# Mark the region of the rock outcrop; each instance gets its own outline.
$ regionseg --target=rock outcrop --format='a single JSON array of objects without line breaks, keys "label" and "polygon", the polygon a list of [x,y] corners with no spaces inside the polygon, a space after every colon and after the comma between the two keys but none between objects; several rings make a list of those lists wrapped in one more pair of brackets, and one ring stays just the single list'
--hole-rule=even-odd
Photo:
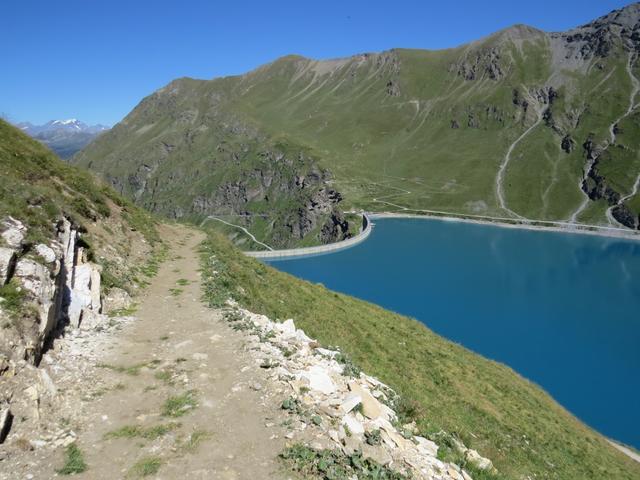
[{"label": "rock outcrop", "polygon": [[620,203],[614,206],[611,213],[615,220],[629,228],[636,230],[640,230],[640,216],[635,216],[628,207],[624,203]]},{"label": "rock outcrop", "polygon": [[[416,479],[469,480],[471,476],[459,466],[438,460],[438,445],[431,440],[417,434],[415,424],[401,425],[394,407],[398,397],[392,389],[377,379],[360,371],[340,351],[323,348],[296,326],[291,318],[281,323],[271,321],[268,317],[241,309],[231,300],[226,317],[234,330],[245,331],[249,336],[249,349],[253,354],[256,365],[271,372],[270,379],[280,385],[280,390],[289,393],[282,401],[282,408],[292,415],[295,428],[285,437],[292,441],[308,443],[316,450],[338,450],[348,456],[361,451],[362,457]],[[495,471],[492,462],[455,439],[456,447],[466,462],[481,470]]]},{"label": "rock outcrop", "polygon": [[3,313],[7,325],[0,335],[0,353],[5,361],[14,362],[23,360],[36,365],[48,341],[57,329],[69,325],[75,328],[93,326],[104,319],[101,313],[100,267],[87,259],[86,250],[79,245],[80,231],[65,217],[58,223],[56,239],[49,244],[40,243],[34,246],[24,240],[28,229],[20,222],[10,217],[3,222],[2,237],[8,247],[0,247],[0,281],[2,285],[12,284],[21,303],[16,311]]},{"label": "rock outcrop", "polygon": [[470,81],[488,78],[494,81],[497,81],[503,78],[505,74],[501,65],[501,54],[499,49],[495,47],[483,49],[471,53],[461,62],[451,67],[451,69],[455,70],[456,74],[465,80]]}]

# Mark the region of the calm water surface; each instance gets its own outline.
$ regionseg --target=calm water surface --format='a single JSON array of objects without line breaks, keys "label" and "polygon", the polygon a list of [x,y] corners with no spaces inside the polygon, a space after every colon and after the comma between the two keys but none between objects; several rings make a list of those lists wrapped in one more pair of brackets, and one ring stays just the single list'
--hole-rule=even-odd
[{"label": "calm water surface", "polygon": [[367,241],[348,250],[327,255],[269,262],[276,268],[418,319],[436,332],[485,356],[506,363],[523,375],[541,385],[574,414],[606,435],[640,449],[640,242],[586,235],[520,230],[436,220],[383,219],[375,221],[375,228]]}]

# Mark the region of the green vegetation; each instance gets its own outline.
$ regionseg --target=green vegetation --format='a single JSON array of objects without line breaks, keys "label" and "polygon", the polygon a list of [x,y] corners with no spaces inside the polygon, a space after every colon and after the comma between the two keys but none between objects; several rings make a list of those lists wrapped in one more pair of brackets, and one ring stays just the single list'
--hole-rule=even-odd
[{"label": "green vegetation", "polygon": [[154,374],[154,378],[168,384],[172,384],[172,377],[173,375],[171,371],[167,370],[160,370]]},{"label": "green vegetation", "polygon": [[105,435],[105,438],[141,438],[150,440],[154,440],[167,434],[179,427],[180,423],[168,423],[145,428],[137,425],[133,426],[131,425],[122,427],[116,430],[109,432]]},{"label": "green vegetation", "polygon": [[83,453],[75,443],[72,443],[66,448],[64,466],[56,472],[63,475],[69,475],[81,473],[87,470],[87,465],[84,459]]},{"label": "green vegetation", "polygon": [[132,304],[132,305],[126,308],[119,309],[109,312],[108,316],[111,317],[121,317],[130,316],[134,314],[137,310],[138,306],[134,304]]},{"label": "green vegetation", "polygon": [[[37,243],[51,241],[56,233],[55,224],[65,216],[83,233],[81,241],[90,259],[103,265],[102,283],[106,290],[115,286],[129,290],[137,284],[135,277],[135,265],[119,265],[103,255],[105,246],[118,242],[124,253],[131,249],[131,239],[125,238],[128,232],[138,231],[152,249],[158,249],[159,239],[153,217],[96,180],[92,175],[62,161],[43,145],[0,119],[0,219],[11,216],[23,222],[28,228],[26,241],[28,248]],[[102,227],[105,233],[98,233]]]},{"label": "green vegetation", "polygon": [[[439,435],[440,431],[449,432],[493,461],[499,472],[507,478],[549,478],[571,480],[583,478],[635,479],[640,475],[640,465],[611,447],[602,436],[573,417],[538,386],[524,379],[508,367],[486,359],[440,337],[418,322],[348,296],[332,292],[321,286],[297,279],[243,255],[219,234],[213,232],[202,248],[203,280],[204,297],[213,305],[220,305],[221,299],[230,297],[249,310],[277,319],[293,318],[298,326],[323,345],[336,346],[356,365],[392,387],[401,397],[394,402],[402,421],[416,420],[420,433],[439,443],[446,454],[446,440]],[[293,401],[283,407],[288,410],[296,407]]]},{"label": "green vegetation", "polygon": [[28,233],[28,239],[34,242],[49,239],[52,235],[51,221],[64,213],[80,224],[109,216],[111,212],[105,192],[106,188],[98,185],[89,173],[84,172],[61,161],[50,151],[40,143],[30,138],[4,121],[0,119],[0,199],[0,219],[9,215],[24,222],[31,227]]},{"label": "green vegetation", "polygon": [[11,315],[17,315],[23,305],[25,294],[24,289],[20,288],[15,281],[10,281],[9,283],[0,286],[0,307]]},{"label": "green vegetation", "polygon": [[337,450],[315,450],[300,444],[295,444],[285,450],[281,457],[294,471],[298,472],[305,478],[316,478],[330,480],[348,480],[354,478],[365,480],[403,480],[409,478],[377,463],[369,459],[364,459],[359,451],[349,455],[347,455]]},{"label": "green vegetation", "polygon": [[180,395],[168,397],[163,406],[162,413],[163,416],[172,417],[180,417],[186,414],[191,410],[197,407],[197,403],[194,391],[189,391]]},{"label": "green vegetation", "polygon": [[192,453],[195,452],[203,441],[211,437],[210,433],[206,431],[201,429],[197,429],[191,433],[185,442],[181,446],[182,450],[188,453]]},{"label": "green vegetation", "polygon": [[145,477],[149,476],[154,475],[159,471],[163,463],[161,458],[154,456],[147,456],[149,457],[144,457],[134,464],[134,465],[130,470],[128,476],[131,477]]}]

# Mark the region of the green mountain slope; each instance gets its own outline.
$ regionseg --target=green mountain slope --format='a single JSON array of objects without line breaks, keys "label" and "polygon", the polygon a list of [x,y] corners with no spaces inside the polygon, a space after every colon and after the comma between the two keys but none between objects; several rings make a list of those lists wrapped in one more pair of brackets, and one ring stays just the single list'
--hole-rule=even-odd
[{"label": "green mountain slope", "polygon": [[546,33],[521,24],[456,49],[433,51],[401,49],[322,62],[290,55],[241,76],[207,80],[179,79],[144,99],[122,122],[74,157],[73,162],[99,172],[119,190],[152,210],[198,221],[209,215],[228,215],[234,224],[244,225],[261,240],[282,247],[313,236],[317,242],[342,238],[346,230],[337,211],[358,208],[373,210],[432,210],[471,215],[639,227],[637,189],[640,171],[637,100],[638,77],[637,52],[640,48],[640,6],[635,4],[566,33]]}]

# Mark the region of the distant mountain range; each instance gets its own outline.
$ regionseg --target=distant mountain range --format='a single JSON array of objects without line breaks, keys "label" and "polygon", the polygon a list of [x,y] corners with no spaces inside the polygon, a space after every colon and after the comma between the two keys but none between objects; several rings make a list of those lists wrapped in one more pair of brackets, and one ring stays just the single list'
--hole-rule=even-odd
[{"label": "distant mountain range", "polygon": [[636,229],[640,228],[640,6],[636,3],[566,32],[547,32],[518,24],[468,44],[445,50],[396,49],[331,60],[314,60],[292,54],[242,75],[206,80],[179,78],[142,100],[121,122],[72,158],[71,162],[95,170],[120,191],[148,209],[173,217],[199,221],[210,215],[227,215],[230,222],[245,227],[262,242],[278,247],[340,239],[350,230],[339,213],[353,209],[412,213],[439,212],[527,222],[545,221]]},{"label": "distant mountain range", "polygon": [[97,136],[111,127],[99,124],[95,125],[88,125],[74,118],[65,120],[52,120],[42,125],[35,125],[28,122],[24,122],[16,124],[17,127],[32,137],[37,139],[49,147],[63,159],[68,159],[91,142]]}]

